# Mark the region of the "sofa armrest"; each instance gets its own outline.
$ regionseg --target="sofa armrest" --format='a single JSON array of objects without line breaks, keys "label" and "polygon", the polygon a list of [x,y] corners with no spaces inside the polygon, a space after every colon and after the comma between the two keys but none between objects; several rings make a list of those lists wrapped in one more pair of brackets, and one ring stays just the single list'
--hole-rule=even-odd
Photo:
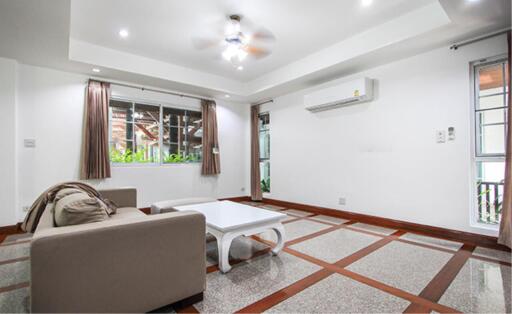
[{"label": "sofa armrest", "polygon": [[205,217],[199,213],[190,211],[115,220],[111,220],[95,223],[46,229],[35,233],[31,245],[31,301],[32,312],[146,312],[203,292],[205,287]]},{"label": "sofa armrest", "polygon": [[122,207],[133,207],[137,208],[137,192],[136,188],[127,187],[125,188],[107,189],[99,190],[102,197],[106,198],[114,202],[117,206]]}]

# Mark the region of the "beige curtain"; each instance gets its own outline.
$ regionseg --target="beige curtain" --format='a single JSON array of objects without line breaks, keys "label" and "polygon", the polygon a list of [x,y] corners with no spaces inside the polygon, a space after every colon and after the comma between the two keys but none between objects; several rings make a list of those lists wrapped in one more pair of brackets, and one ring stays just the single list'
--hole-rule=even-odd
[{"label": "beige curtain", "polygon": [[220,156],[218,138],[218,132],[216,110],[216,102],[209,100],[201,100],[202,112],[203,127],[202,150],[203,155],[202,164],[202,175],[216,175],[221,173],[220,165]]},{"label": "beige curtain", "polygon": [[262,195],[259,159],[260,161],[259,140],[259,105],[255,105],[251,107],[251,199],[254,201],[262,201]]},{"label": "beige curtain", "polygon": [[512,227],[512,151],[512,127],[511,123],[512,119],[512,110],[510,100],[512,85],[511,75],[512,61],[511,50],[512,52],[512,44],[511,33],[509,30],[508,35],[508,91],[509,95],[508,100],[508,119],[509,123],[507,131],[506,160],[506,162],[504,192],[502,207],[502,213],[498,243],[511,247],[512,233],[511,231]]},{"label": "beige curtain", "polygon": [[83,144],[81,174],[81,179],[101,179],[111,177],[111,173],[109,156],[108,133],[108,110],[110,94],[110,84],[90,80],[88,84],[86,95]]}]

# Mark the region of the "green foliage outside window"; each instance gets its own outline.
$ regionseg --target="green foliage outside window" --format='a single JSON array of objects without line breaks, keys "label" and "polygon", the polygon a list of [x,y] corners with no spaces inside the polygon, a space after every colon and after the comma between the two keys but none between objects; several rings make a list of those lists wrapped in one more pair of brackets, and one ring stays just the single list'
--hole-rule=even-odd
[{"label": "green foliage outside window", "polygon": [[[147,158],[145,152],[147,151],[144,149],[139,149],[136,153],[129,149],[126,149],[124,152],[114,148],[110,152],[110,159],[112,163],[154,163],[159,161],[152,157]],[[163,157],[163,163],[182,163],[199,162],[201,157],[197,154],[168,154]]]},{"label": "green foliage outside window", "polygon": [[270,191],[270,178],[266,178],[266,179],[261,180],[261,186],[262,192],[267,193],[271,192]]},{"label": "green foliage outside window", "polygon": [[169,154],[163,157],[163,163],[181,163],[196,162],[200,161],[200,159],[198,155],[194,154],[184,155],[186,154]]},{"label": "green foliage outside window", "polygon": [[115,149],[111,149],[110,154],[110,158],[111,162],[116,163],[151,163],[155,162],[154,158],[150,157],[151,158],[146,158],[145,153],[145,149],[140,149],[135,152],[129,149],[127,149],[123,152],[119,150]]}]

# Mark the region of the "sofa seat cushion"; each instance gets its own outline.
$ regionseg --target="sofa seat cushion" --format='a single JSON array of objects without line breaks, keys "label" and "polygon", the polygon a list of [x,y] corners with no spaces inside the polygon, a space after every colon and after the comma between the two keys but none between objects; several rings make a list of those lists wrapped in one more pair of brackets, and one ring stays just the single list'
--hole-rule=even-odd
[{"label": "sofa seat cushion", "polygon": [[111,216],[110,217],[111,220],[117,220],[121,219],[130,218],[143,217],[147,215],[143,213],[143,212],[136,208],[132,207],[120,207],[122,208],[118,208],[116,214]]},{"label": "sofa seat cushion", "polygon": [[53,213],[55,224],[57,227],[64,226],[75,225],[103,221],[108,219],[107,207],[100,199],[90,196],[86,193],[76,189],[63,189],[58,192],[55,198],[54,212]]}]

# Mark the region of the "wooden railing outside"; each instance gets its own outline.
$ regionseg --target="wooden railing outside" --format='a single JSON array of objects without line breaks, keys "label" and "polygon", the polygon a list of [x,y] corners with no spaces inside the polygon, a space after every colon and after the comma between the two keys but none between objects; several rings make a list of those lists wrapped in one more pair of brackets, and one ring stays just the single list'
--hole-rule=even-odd
[{"label": "wooden railing outside", "polygon": [[500,220],[502,204],[503,192],[504,183],[500,182],[478,182],[477,186],[478,204],[478,218],[479,222],[491,224],[498,224]]}]

